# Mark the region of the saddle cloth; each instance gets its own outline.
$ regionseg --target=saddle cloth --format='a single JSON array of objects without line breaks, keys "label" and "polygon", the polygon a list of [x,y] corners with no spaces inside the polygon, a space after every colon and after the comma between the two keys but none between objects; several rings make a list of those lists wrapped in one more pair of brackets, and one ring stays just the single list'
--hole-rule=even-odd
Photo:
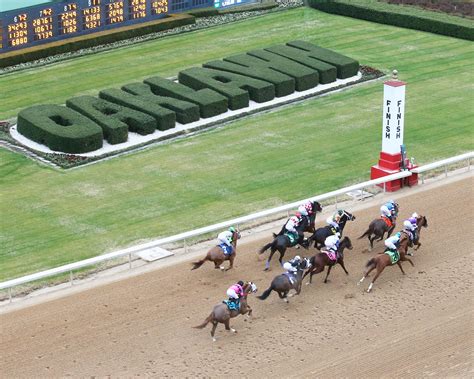
[{"label": "saddle cloth", "polygon": [[232,254],[233,250],[232,246],[229,246],[223,243],[219,245],[218,245],[223,251],[226,256],[228,256]]},{"label": "saddle cloth", "polygon": [[322,249],[321,251],[327,255],[329,259],[335,262],[337,261],[338,257],[337,258],[337,253],[330,250],[328,250]]},{"label": "saddle cloth", "polygon": [[291,247],[295,245],[296,245],[297,241],[298,241],[299,237],[298,235],[290,232],[283,233],[289,240]]},{"label": "saddle cloth", "polygon": [[400,258],[399,252],[395,250],[387,250],[383,253],[388,254],[391,260],[391,263],[392,265],[398,262]]},{"label": "saddle cloth", "polygon": [[381,217],[384,222],[386,223],[389,228],[392,227],[392,223],[390,219],[387,217],[383,216]]},{"label": "saddle cloth", "polygon": [[228,300],[224,300],[223,303],[225,303],[230,311],[234,310],[238,311],[240,307],[240,303],[239,300],[232,301]]},{"label": "saddle cloth", "polygon": [[286,275],[290,281],[290,282],[293,286],[296,282],[296,278],[294,274],[287,272],[285,272],[284,275]]}]

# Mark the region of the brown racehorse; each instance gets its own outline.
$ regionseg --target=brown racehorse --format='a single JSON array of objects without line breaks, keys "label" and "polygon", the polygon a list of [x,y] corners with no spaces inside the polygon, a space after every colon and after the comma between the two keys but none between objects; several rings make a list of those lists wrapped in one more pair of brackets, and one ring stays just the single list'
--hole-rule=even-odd
[{"label": "brown racehorse", "polygon": [[221,303],[215,306],[214,307],[211,313],[202,324],[194,327],[195,328],[202,329],[207,326],[207,324],[211,322],[213,326],[211,330],[211,336],[214,342],[217,339],[214,337],[215,333],[218,323],[222,323],[225,325],[225,329],[234,333],[238,332],[229,326],[230,319],[242,314],[242,315],[247,314],[249,318],[252,313],[252,309],[247,303],[247,295],[250,293],[254,293],[258,290],[255,284],[251,282],[246,282],[243,287],[244,293],[240,300],[240,306],[239,310],[229,310],[228,306],[224,303]]},{"label": "brown racehorse", "polygon": [[307,270],[303,276],[303,280],[310,273],[309,285],[312,281],[312,276],[321,272],[324,271],[325,266],[329,266],[324,282],[327,283],[327,280],[333,266],[340,264],[346,274],[348,275],[348,272],[345,267],[344,262],[344,257],[343,252],[345,248],[352,250],[352,244],[350,238],[346,236],[341,240],[337,253],[337,260],[335,261],[331,260],[325,252],[321,252],[314,255],[310,260],[311,267]]},{"label": "brown racehorse", "polygon": [[[417,228],[415,237],[413,242],[414,250],[418,250],[421,245],[420,240],[421,228],[426,227],[424,228],[428,227],[428,222],[426,217],[421,215],[420,214],[417,218]],[[408,253],[407,251],[407,255],[413,256],[413,253]]]},{"label": "brown racehorse", "polygon": [[219,269],[224,270],[224,267],[220,265],[225,261],[229,259],[230,265],[225,271],[232,269],[236,253],[237,240],[241,237],[240,233],[237,229],[233,232],[232,243],[232,247],[233,249],[231,255],[226,255],[223,250],[219,245],[215,246],[208,251],[206,257],[196,262],[192,263],[193,267],[190,269],[192,270],[196,269],[202,266],[206,261],[210,261],[214,263],[215,269]]},{"label": "brown racehorse", "polygon": [[[385,268],[386,266],[393,265],[390,256],[384,252],[378,254],[373,258],[368,261],[365,268],[364,274],[362,278],[358,283],[359,286],[364,280],[369,275],[372,270],[376,269],[376,273],[366,292],[370,292],[376,280]],[[398,251],[400,255],[399,259],[396,263],[399,267],[403,275],[406,275],[401,265],[401,261],[408,261],[413,266],[414,266],[413,262],[408,258],[406,256],[408,247],[410,243],[410,238],[406,231],[401,231],[402,235],[400,241]]]}]

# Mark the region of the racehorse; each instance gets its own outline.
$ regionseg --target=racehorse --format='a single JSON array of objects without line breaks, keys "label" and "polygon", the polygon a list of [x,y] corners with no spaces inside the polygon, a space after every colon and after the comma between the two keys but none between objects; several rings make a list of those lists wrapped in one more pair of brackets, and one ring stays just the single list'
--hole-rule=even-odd
[{"label": "racehorse", "polygon": [[239,230],[235,229],[233,233],[232,242],[232,250],[231,254],[225,254],[224,251],[220,245],[214,246],[208,251],[206,257],[198,261],[192,263],[193,267],[190,269],[192,270],[196,269],[202,266],[206,261],[210,261],[214,263],[215,269],[219,269],[224,270],[224,267],[220,265],[225,261],[229,259],[230,265],[225,271],[232,269],[236,253],[237,240],[241,237]]},{"label": "racehorse", "polygon": [[400,241],[398,250],[399,254],[399,259],[393,263],[391,258],[387,251],[378,254],[367,262],[363,276],[358,283],[359,286],[364,280],[369,275],[372,270],[376,269],[376,273],[366,292],[370,292],[376,280],[385,268],[386,266],[393,265],[396,263],[402,272],[403,276],[405,273],[401,264],[402,261],[408,261],[413,266],[414,266],[413,262],[408,258],[406,257],[409,244],[410,244],[410,237],[406,231],[402,231],[402,235]]},{"label": "racehorse", "polygon": [[312,281],[312,276],[319,273],[323,271],[325,266],[329,266],[324,282],[327,283],[328,277],[330,273],[333,266],[340,264],[346,274],[348,275],[348,272],[345,267],[344,262],[344,257],[343,252],[345,248],[351,250],[353,249],[352,244],[350,238],[346,236],[341,241],[337,251],[337,255],[335,260],[330,259],[327,253],[323,251],[314,255],[310,260],[311,267],[303,274],[303,279],[310,273],[309,285]]},{"label": "racehorse", "polygon": [[310,267],[309,259],[304,257],[298,265],[296,274],[293,282],[286,273],[276,276],[272,281],[270,287],[266,290],[260,296],[256,296],[261,300],[265,300],[270,294],[273,291],[277,292],[279,296],[283,300],[288,303],[288,292],[292,289],[296,289],[296,295],[299,295],[301,291],[302,279],[304,270]]},{"label": "racehorse", "polygon": [[[307,223],[305,223],[305,228],[302,232],[314,233],[315,229],[315,221],[316,215],[317,213],[322,211],[322,207],[320,203],[316,201],[312,201],[314,202],[311,202],[312,206],[312,212],[310,217],[303,217],[306,219]],[[288,219],[283,226],[278,234],[273,233],[274,237],[275,239],[276,237],[277,236],[282,235],[286,232],[285,226],[289,219]]]},{"label": "racehorse", "polygon": [[[418,250],[421,245],[420,241],[419,243],[420,238],[421,228],[424,227],[428,227],[428,222],[426,217],[421,215],[420,214],[417,218],[417,228],[414,240],[413,242],[414,250]],[[413,253],[407,253],[407,255],[413,256]]]},{"label": "racehorse", "polygon": [[[309,246],[313,240],[314,242],[314,247],[319,250],[324,246],[324,242],[326,238],[333,234],[332,230],[330,225],[323,227],[319,228],[307,239],[306,244]],[[347,221],[353,221],[357,218],[355,216],[343,209],[341,217],[338,223],[340,231],[342,237],[343,230]]]},{"label": "racehorse", "polygon": [[250,293],[254,293],[257,291],[257,287],[254,283],[250,282],[246,282],[243,287],[244,295],[240,299],[239,306],[239,310],[229,310],[228,306],[223,302],[215,306],[210,314],[201,325],[195,326],[194,328],[202,329],[207,326],[207,324],[211,322],[213,326],[211,330],[211,336],[214,342],[216,341],[216,338],[214,337],[216,328],[219,323],[223,323],[225,325],[225,329],[234,333],[238,332],[229,326],[230,319],[242,314],[242,315],[247,314],[249,318],[252,313],[252,309],[247,303],[247,295]]},{"label": "racehorse", "polygon": [[[374,241],[378,238],[377,242],[384,238],[385,233],[387,233],[387,239],[391,235],[396,225],[396,219],[398,215],[398,205],[395,205],[395,210],[391,223],[386,217],[373,220],[369,225],[369,228],[357,239],[361,239],[366,236],[369,240],[369,251],[372,251]],[[388,220],[390,224],[387,223]]]}]

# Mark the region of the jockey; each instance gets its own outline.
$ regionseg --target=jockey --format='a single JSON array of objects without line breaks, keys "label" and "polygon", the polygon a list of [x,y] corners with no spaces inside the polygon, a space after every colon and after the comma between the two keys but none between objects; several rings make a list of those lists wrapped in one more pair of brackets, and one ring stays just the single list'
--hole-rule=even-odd
[{"label": "jockey", "polygon": [[340,236],[340,228],[339,223],[342,215],[342,211],[340,209],[339,211],[335,212],[333,216],[329,217],[326,221],[329,225],[334,236],[338,232]]},{"label": "jockey", "polygon": [[307,201],[306,203],[302,204],[298,207],[298,212],[302,214],[304,216],[309,218],[312,215],[313,211],[313,205],[311,201]]},{"label": "jockey", "polygon": [[291,217],[288,221],[285,226],[285,231],[291,233],[296,239],[299,242],[303,241],[304,237],[304,232],[302,231],[298,231],[296,228],[300,225],[303,220],[303,216],[300,212],[296,212],[294,216]]},{"label": "jockey", "polygon": [[286,272],[291,275],[292,275],[296,274],[298,267],[298,266],[301,261],[301,257],[297,255],[292,259],[284,263],[283,268],[288,271]]},{"label": "jockey", "polygon": [[339,249],[340,239],[340,233],[336,233],[336,234],[329,236],[325,239],[325,249],[331,252],[337,253],[338,247]]},{"label": "jockey", "polygon": [[235,304],[237,304],[238,303],[240,298],[244,295],[244,292],[243,287],[244,283],[243,281],[239,281],[230,287],[229,287],[226,293],[229,298],[229,301]]},{"label": "jockey", "polygon": [[234,231],[235,233],[235,229],[234,227],[230,227],[229,229],[218,234],[217,238],[219,242],[224,244],[230,247],[232,247],[233,237]]},{"label": "jockey", "polygon": [[393,221],[393,216],[397,216],[396,215],[398,204],[393,200],[389,200],[388,202],[381,206],[380,210],[381,212],[381,216],[383,217],[387,217],[392,223]]},{"label": "jockey", "polygon": [[416,217],[415,219],[415,224],[412,223],[410,219],[406,220],[403,223],[405,232],[406,231],[407,231],[411,241],[413,242],[415,238],[415,232],[417,227],[416,222]]},{"label": "jockey", "polygon": [[398,249],[401,237],[401,233],[399,232],[394,235],[388,238],[384,241],[385,246],[390,250],[398,253]]},{"label": "jockey", "polygon": [[418,227],[417,223],[418,215],[416,212],[412,214],[412,216],[407,220],[412,224],[413,228],[412,232],[413,234],[413,241],[415,241],[417,237],[416,234]]}]

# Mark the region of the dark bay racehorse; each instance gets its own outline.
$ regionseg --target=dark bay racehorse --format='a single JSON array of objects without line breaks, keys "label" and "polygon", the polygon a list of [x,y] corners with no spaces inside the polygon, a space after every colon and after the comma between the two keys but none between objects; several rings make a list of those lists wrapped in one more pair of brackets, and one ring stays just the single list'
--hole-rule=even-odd
[{"label": "dark bay racehorse", "polygon": [[[312,201],[314,202],[311,202],[312,206],[312,209],[310,217],[306,217],[304,218],[308,221],[305,224],[305,228],[302,232],[314,233],[315,229],[315,221],[316,215],[317,213],[322,211],[322,207],[320,203],[316,201]],[[283,226],[278,234],[274,234],[274,238],[276,238],[276,236],[283,235],[285,232],[285,226],[289,219],[287,219]]]},{"label": "dark bay racehorse", "polygon": [[273,291],[277,292],[279,296],[283,300],[288,303],[288,293],[291,289],[295,289],[298,296],[301,291],[302,279],[304,270],[310,267],[309,259],[303,258],[300,263],[299,263],[294,281],[292,282],[287,274],[282,274],[275,277],[272,281],[270,287],[266,290],[260,296],[256,296],[261,300],[265,300],[270,294]]},{"label": "dark bay racehorse", "polygon": [[397,264],[401,271],[403,275],[406,275],[401,265],[401,261],[408,261],[413,266],[414,266],[413,262],[408,258],[406,256],[408,247],[410,243],[410,239],[408,233],[402,230],[402,234],[398,250],[400,256],[398,260],[393,264],[390,257],[386,252],[377,254],[374,258],[370,259],[367,263],[365,269],[362,279],[358,282],[358,286],[363,282],[365,278],[369,276],[370,272],[376,269],[376,273],[369,286],[367,292],[371,291],[375,281],[387,266]]},{"label": "dark bay racehorse", "polygon": [[224,270],[224,267],[220,265],[225,261],[228,260],[230,261],[229,267],[225,271],[232,269],[236,253],[237,240],[241,237],[240,233],[237,229],[233,232],[232,243],[232,253],[229,255],[225,254],[223,250],[219,245],[215,246],[209,250],[206,256],[202,259],[196,262],[192,263],[193,267],[190,269],[192,270],[196,269],[202,266],[206,261],[210,261],[214,263],[215,269],[219,269]]},{"label": "dark bay racehorse", "polygon": [[[308,238],[306,242],[308,246],[314,241],[314,247],[320,250],[324,246],[324,242],[327,237],[333,234],[332,230],[330,225],[324,227],[318,228],[313,234],[313,235]],[[343,209],[341,217],[338,223],[341,233],[341,238],[346,222],[349,221],[355,221],[356,217]]]},{"label": "dark bay racehorse", "polygon": [[[285,234],[279,235],[274,235],[274,240],[264,246],[259,250],[259,254],[263,254],[267,250],[270,248],[270,254],[266,262],[264,271],[270,270],[270,262],[272,257],[277,250],[280,254],[279,260],[281,267],[283,264],[282,260],[287,248],[294,246],[299,242],[297,241],[292,242],[289,237]],[[298,232],[302,232],[307,228],[308,222],[304,219],[296,229]],[[307,246],[303,246],[306,248],[307,250]]]},{"label": "dark bay racehorse", "polygon": [[252,309],[247,303],[247,297],[249,293],[254,293],[258,290],[255,284],[251,282],[246,282],[243,287],[244,295],[240,299],[240,306],[239,310],[229,310],[228,306],[224,303],[221,303],[215,306],[214,307],[211,313],[202,324],[194,327],[195,328],[202,329],[207,326],[207,324],[211,322],[213,326],[211,330],[211,336],[214,342],[217,339],[214,337],[216,328],[219,323],[223,323],[225,325],[225,329],[234,333],[238,332],[230,326],[230,319],[242,314],[242,315],[246,314],[250,317],[252,313]]},{"label": "dark bay racehorse", "polygon": [[369,225],[368,229],[357,239],[361,239],[365,237],[369,238],[369,251],[373,250],[373,245],[374,241],[378,238],[377,242],[383,239],[386,232],[387,234],[387,239],[391,235],[393,231],[396,226],[396,219],[398,215],[398,205],[395,205],[395,211],[391,221],[385,218],[379,218],[372,221]]},{"label": "dark bay racehorse", "polygon": [[348,275],[348,272],[345,267],[344,262],[344,257],[343,252],[345,248],[351,250],[353,249],[352,244],[350,238],[346,236],[341,240],[337,253],[337,260],[335,261],[329,258],[328,254],[323,251],[317,254],[310,258],[310,262],[311,266],[303,275],[303,280],[310,273],[310,279],[308,284],[312,282],[312,276],[319,273],[323,271],[325,266],[329,266],[324,282],[327,283],[327,280],[333,266],[340,264],[346,274]]}]

